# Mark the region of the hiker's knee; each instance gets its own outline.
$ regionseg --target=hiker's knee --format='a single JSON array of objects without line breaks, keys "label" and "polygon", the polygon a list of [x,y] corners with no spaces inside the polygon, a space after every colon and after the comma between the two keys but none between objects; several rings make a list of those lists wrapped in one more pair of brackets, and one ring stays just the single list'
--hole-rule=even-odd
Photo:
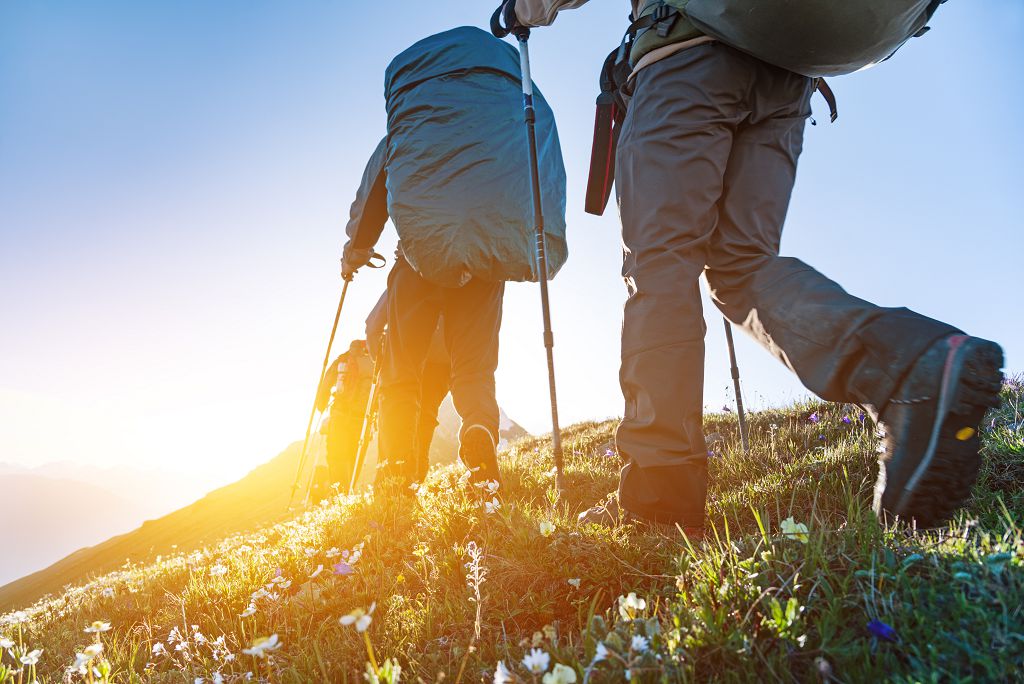
[{"label": "hiker's knee", "polygon": [[708,257],[705,273],[712,292],[720,290],[729,291],[740,289],[759,271],[777,257],[774,253],[755,249],[742,250],[744,251],[730,252],[712,250]]}]

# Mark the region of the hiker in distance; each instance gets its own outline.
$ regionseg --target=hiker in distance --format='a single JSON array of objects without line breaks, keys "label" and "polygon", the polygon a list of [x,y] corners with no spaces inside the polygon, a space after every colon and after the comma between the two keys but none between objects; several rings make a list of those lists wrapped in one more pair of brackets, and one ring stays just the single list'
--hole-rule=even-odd
[{"label": "hiker in distance", "polygon": [[372,383],[373,365],[366,340],[353,340],[347,351],[339,355],[328,368],[322,380],[317,396],[317,411],[326,412],[326,443],[327,477],[316,476],[314,486],[320,498],[329,494],[331,484],[338,483],[343,493],[347,491],[354,468]]},{"label": "hiker in distance", "polygon": [[[615,439],[624,464],[616,499],[581,514],[580,521],[613,524],[623,519],[673,524],[699,536],[705,521],[707,453],[702,427],[704,324],[698,280],[705,273],[715,305],[794,372],[808,389],[826,400],[864,405],[886,434],[874,502],[876,513],[916,520],[921,527],[941,524],[967,499],[979,467],[978,425],[987,408],[998,404],[1003,356],[999,346],[904,308],[883,308],[853,296],[800,260],[779,255],[780,240],[817,77],[848,73],[882,60],[924,27],[940,0],[860,0],[841,3],[735,0],[634,1],[632,23],[622,49],[610,56],[606,74],[614,75],[621,107],[628,107],[618,140],[615,173],[624,248],[623,274],[629,295],[624,309],[620,377],[626,408]],[[579,7],[587,0],[512,0],[498,8],[506,28],[549,26],[560,10]]]},{"label": "hiker in distance", "polygon": [[[536,280],[528,153],[521,123],[520,67],[515,49],[477,28],[461,27],[420,40],[393,60],[384,75],[388,133],[369,160],[352,210],[342,260],[342,276],[349,277],[367,262],[389,216],[400,238],[400,254],[388,276],[387,333],[381,387],[378,483],[411,484],[417,476],[416,435],[422,409],[420,391],[431,342],[442,316],[444,341],[451,362],[451,395],[461,420],[460,458],[471,471],[471,482],[499,481],[496,450],[500,422],[494,383],[505,281]],[[545,180],[543,207],[547,219],[545,237],[552,276],[565,261],[565,174],[552,111],[538,92],[536,102],[539,153]]]}]

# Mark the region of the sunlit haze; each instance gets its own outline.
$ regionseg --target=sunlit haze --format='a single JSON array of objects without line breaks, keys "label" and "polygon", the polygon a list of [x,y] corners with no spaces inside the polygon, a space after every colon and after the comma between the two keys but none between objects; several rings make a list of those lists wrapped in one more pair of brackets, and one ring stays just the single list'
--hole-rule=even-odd
[{"label": "sunlit haze", "polygon": [[[348,210],[368,156],[384,131],[383,70],[392,57],[420,37],[461,24],[486,25],[490,4],[441,1],[431,3],[65,2],[0,4],[0,451],[0,462],[34,465],[61,460],[104,466],[118,464],[185,472],[208,485],[236,478],[302,437],[340,289],[338,264]],[[1017,86],[1024,61],[1024,6],[1018,0],[950,1],[938,12],[932,30],[878,69],[834,80],[841,118],[830,126],[822,100],[814,99],[816,126],[809,126],[782,252],[808,261],[852,292],[883,305],[907,306],[1003,344],[1011,372],[1023,370],[1024,338],[1017,270],[1024,250],[1020,202],[1024,179],[1024,94]],[[613,205],[602,219],[582,213],[598,67],[622,34],[627,2],[607,0],[562,15],[551,29],[536,30],[531,43],[534,78],[556,112],[569,179],[569,262],[551,285],[561,422],[619,416],[618,343],[623,297],[618,219]],[[507,289],[498,376],[498,400],[512,418],[537,434],[550,429],[538,286],[514,283]],[[807,395],[788,371],[740,333],[736,340],[746,399],[754,409]],[[732,400],[721,316],[709,302],[706,404],[714,412]],[[358,274],[342,315],[337,351],[362,332],[363,320],[384,287],[386,270]],[[378,249],[390,257],[396,237],[390,225]]]}]

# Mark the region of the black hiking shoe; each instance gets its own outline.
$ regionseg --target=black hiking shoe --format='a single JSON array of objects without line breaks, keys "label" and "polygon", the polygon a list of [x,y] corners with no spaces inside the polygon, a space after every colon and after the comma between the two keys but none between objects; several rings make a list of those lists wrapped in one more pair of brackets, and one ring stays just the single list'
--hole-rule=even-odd
[{"label": "black hiking shoe", "polygon": [[468,427],[462,434],[460,446],[460,458],[470,471],[470,484],[475,484],[493,481],[500,483],[500,477],[496,455],[496,446],[495,441],[489,430],[477,423]]},{"label": "black hiking shoe", "polygon": [[874,495],[874,510],[880,517],[886,514],[916,521],[919,527],[935,527],[947,521],[968,498],[980,466],[980,438],[978,428],[987,409],[998,406],[1002,380],[1003,353],[994,342],[962,335],[953,335],[937,342],[920,356],[878,419],[884,434],[884,449]]},{"label": "black hiking shoe", "polygon": [[[604,503],[598,504],[580,513],[577,518],[578,525],[596,524],[608,528],[614,528],[626,524],[632,524],[643,530],[656,532],[666,536],[675,536],[679,533],[677,527],[671,524],[655,522],[620,507],[619,503],[615,494],[611,494]],[[687,526],[682,528],[684,535],[693,541],[698,541],[704,538],[704,527]]]}]

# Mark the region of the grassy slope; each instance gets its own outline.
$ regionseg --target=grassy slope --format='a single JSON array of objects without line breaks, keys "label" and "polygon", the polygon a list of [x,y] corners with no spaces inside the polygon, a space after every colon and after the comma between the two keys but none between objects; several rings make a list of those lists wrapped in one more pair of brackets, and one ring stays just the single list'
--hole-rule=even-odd
[{"label": "grassy slope", "polygon": [[[706,428],[726,438],[712,462],[714,540],[698,545],[625,527],[613,531],[575,526],[574,514],[615,487],[617,462],[604,454],[614,424],[583,424],[565,432],[570,495],[555,513],[548,502],[552,485],[547,446],[542,440],[520,442],[504,461],[504,506],[490,514],[458,484],[458,468],[438,469],[416,499],[379,494],[329,502],[288,522],[147,566],[131,566],[33,608],[24,632],[25,646],[44,649],[40,681],[56,681],[90,637],[81,630],[94,619],[108,620],[115,627],[102,636],[115,681],[184,682],[222,672],[227,682],[253,671],[274,681],[359,681],[368,656],[361,635],[337,619],[357,607],[377,606],[368,634],[378,658],[395,657],[409,676],[488,682],[500,658],[524,681],[531,681],[519,661],[535,645],[583,677],[599,641],[618,653],[591,668],[589,681],[621,681],[627,663],[639,681],[741,680],[904,681],[963,679],[998,681],[1019,677],[1024,665],[1024,390],[1016,383],[985,431],[986,465],[969,507],[947,531],[929,533],[880,528],[868,510],[877,441],[850,407],[809,404],[752,416],[752,452],[745,457],[735,446],[735,422],[728,416],[709,416]],[[478,605],[465,578],[470,542],[483,549],[484,580]],[[362,543],[362,556],[349,575],[331,575],[329,548],[351,549]],[[254,636],[278,634],[282,645],[268,662],[240,653]],[[291,585],[273,585],[271,597],[257,598],[255,615],[240,617],[252,596],[278,574]],[[780,522],[790,516],[809,527],[806,542],[780,534]],[[631,591],[647,599],[644,609],[617,609],[616,598]],[[629,651],[633,636],[650,638],[651,652]],[[892,634],[867,629],[871,619],[886,623]],[[556,525],[550,537],[540,533],[539,524],[548,519]],[[150,656],[156,642],[166,645],[172,655]],[[167,638],[175,627],[186,638],[173,644]],[[306,578],[321,563],[328,568],[313,581]],[[0,636],[17,636],[17,628],[0,626]],[[480,635],[473,634],[478,606]],[[224,635],[223,648],[209,642]]]}]

